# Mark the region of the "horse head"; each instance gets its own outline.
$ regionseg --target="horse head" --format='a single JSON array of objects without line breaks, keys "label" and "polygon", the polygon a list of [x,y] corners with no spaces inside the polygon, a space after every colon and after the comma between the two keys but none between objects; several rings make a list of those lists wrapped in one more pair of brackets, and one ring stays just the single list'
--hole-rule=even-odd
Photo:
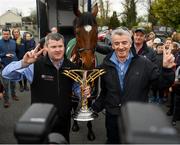
[{"label": "horse head", "polygon": [[76,44],[73,50],[72,55],[75,54],[76,58],[75,59],[78,64],[80,64],[83,69],[93,69],[95,66],[95,55],[94,53],[97,42],[97,31],[98,33],[97,27],[96,16],[98,12],[98,8],[97,4],[93,7],[92,12],[86,12],[82,13],[78,10],[80,9],[74,9],[74,13],[76,16],[75,20],[74,21],[74,30],[76,38]]}]

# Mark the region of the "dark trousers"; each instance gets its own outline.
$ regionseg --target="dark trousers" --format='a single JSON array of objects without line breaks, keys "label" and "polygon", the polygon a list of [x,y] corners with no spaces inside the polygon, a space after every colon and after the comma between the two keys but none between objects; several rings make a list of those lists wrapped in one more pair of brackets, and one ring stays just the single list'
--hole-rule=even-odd
[{"label": "dark trousers", "polygon": [[173,116],[172,121],[176,121],[180,120],[180,95],[175,94],[174,98],[173,102],[174,100],[173,104],[174,102],[173,107],[174,105],[173,112]]},{"label": "dark trousers", "polygon": [[106,131],[107,139],[107,143],[110,144],[117,144],[121,143],[120,135],[119,130],[120,126],[118,124],[118,118],[121,116],[117,115],[111,115],[110,113],[106,112],[105,123]]},{"label": "dark trousers", "polygon": [[69,115],[70,116],[63,117],[59,117],[56,123],[55,124],[54,128],[53,128],[52,132],[56,132],[62,134],[65,138],[68,143],[70,142],[69,136],[71,123],[71,116]]}]

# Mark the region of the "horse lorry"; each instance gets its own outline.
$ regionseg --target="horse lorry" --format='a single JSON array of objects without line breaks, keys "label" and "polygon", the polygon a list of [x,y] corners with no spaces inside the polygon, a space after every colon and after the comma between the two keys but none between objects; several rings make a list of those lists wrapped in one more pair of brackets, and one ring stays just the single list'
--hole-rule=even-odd
[{"label": "horse lorry", "polygon": [[45,37],[50,31],[51,28],[53,27],[57,27],[60,33],[64,35],[66,42],[66,43],[71,39],[74,37],[73,22],[75,16],[73,12],[73,7],[77,7],[78,8],[82,11],[82,10],[86,10],[91,9],[88,7],[91,7],[91,0],[36,0],[37,10],[37,16],[38,28],[39,38]]}]

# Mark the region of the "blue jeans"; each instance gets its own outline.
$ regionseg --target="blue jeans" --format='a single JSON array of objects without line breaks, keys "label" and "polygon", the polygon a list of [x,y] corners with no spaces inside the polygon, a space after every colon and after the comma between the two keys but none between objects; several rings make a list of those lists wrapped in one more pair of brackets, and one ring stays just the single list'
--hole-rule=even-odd
[{"label": "blue jeans", "polygon": [[9,100],[10,96],[11,94],[11,96],[15,96],[15,82],[13,82],[7,79],[3,78],[2,79],[4,87],[5,94],[4,95],[4,100],[7,101]]}]

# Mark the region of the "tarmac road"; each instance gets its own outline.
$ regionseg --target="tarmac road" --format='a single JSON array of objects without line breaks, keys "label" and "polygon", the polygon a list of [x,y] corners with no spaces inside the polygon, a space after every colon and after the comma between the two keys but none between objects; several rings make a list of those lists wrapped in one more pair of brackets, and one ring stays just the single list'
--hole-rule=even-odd
[{"label": "tarmac road", "polygon": [[3,105],[3,100],[0,100],[0,143],[3,144],[12,144],[17,143],[13,133],[14,132],[14,128],[15,124],[18,120],[20,117],[26,110],[30,105],[30,94],[29,92],[25,92],[21,93],[18,91],[17,92],[17,96],[18,96],[20,100],[19,101],[15,101],[11,99],[10,100],[11,105],[10,106],[9,108],[4,108]]}]

